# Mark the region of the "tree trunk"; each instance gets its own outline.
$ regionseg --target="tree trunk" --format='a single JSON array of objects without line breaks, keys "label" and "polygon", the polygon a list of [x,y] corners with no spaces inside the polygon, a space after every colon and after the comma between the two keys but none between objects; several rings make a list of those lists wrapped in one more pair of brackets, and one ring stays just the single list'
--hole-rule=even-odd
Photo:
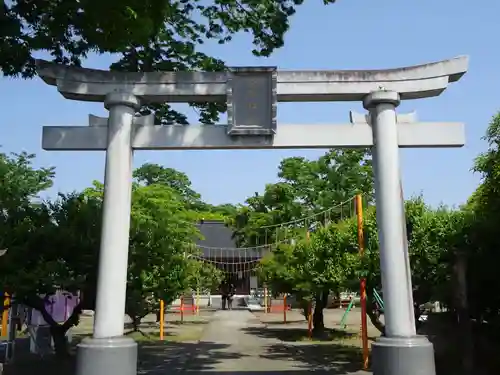
[{"label": "tree trunk", "polygon": [[[374,298],[372,292],[368,293],[367,291],[367,310],[366,312],[370,320],[373,325],[382,334],[380,335],[385,335],[385,324],[381,322],[380,318],[381,314],[375,302],[374,303]],[[414,302],[414,308],[415,324],[417,331],[423,323],[419,320],[421,313],[419,306],[418,300],[414,295],[414,300],[418,302]]]},{"label": "tree trunk", "polygon": [[133,317],[132,318],[132,324],[133,332],[138,332],[140,330],[139,328],[142,318],[140,317],[135,316]]},{"label": "tree trunk", "polygon": [[340,307],[341,301],[341,295],[340,291],[336,291],[335,294],[335,301],[338,301]]},{"label": "tree trunk", "polygon": [[466,282],[467,262],[466,255],[462,253],[457,253],[456,255],[454,267],[455,288],[454,289],[455,310],[457,314],[458,327],[458,331],[460,339],[462,370],[464,375],[473,375],[473,345],[473,338],[472,327],[469,312],[467,293],[467,280]]},{"label": "tree trunk", "polygon": [[385,334],[385,326],[380,320],[380,312],[377,310],[371,307],[367,306],[367,308],[366,312],[371,322],[376,329],[378,329],[382,336],[386,335]]},{"label": "tree trunk", "polygon": [[309,301],[306,300],[301,298],[300,301],[300,307],[302,310],[302,312],[306,321],[308,321],[309,307]]},{"label": "tree trunk", "polygon": [[313,318],[313,331],[314,333],[318,333],[323,332],[325,327],[324,322],[324,318],[323,309],[320,304],[316,303],[316,305],[314,309]]},{"label": "tree trunk", "polygon": [[325,291],[316,294],[315,301],[315,306],[313,316],[313,333],[319,333],[323,332],[325,328],[324,321],[324,316],[323,311],[327,304],[329,293],[329,291]]},{"label": "tree trunk", "polygon": [[380,320],[380,316],[381,314],[377,307],[377,306],[374,301],[373,292],[369,292],[368,294],[367,292],[367,306],[366,313],[374,327],[378,329],[381,334],[381,335],[385,335],[385,326]]},{"label": "tree trunk", "polygon": [[54,346],[54,350],[57,356],[62,357],[69,356],[69,347],[67,338],[66,334],[67,330],[63,325],[53,325],[51,324],[49,328],[53,340]]}]

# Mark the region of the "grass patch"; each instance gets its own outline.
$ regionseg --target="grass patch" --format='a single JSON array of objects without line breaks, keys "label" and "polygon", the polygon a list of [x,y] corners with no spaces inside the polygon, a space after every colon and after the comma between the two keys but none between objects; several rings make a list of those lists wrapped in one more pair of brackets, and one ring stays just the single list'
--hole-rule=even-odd
[{"label": "grass patch", "polygon": [[[180,330],[180,332],[169,333],[165,333],[163,341],[170,342],[189,342],[196,341],[200,340],[203,332],[202,330],[194,329],[190,329],[188,330]],[[161,342],[159,332],[152,332],[148,333],[140,332],[131,332],[126,336],[132,338],[139,343]]]},{"label": "grass patch", "polygon": [[[17,331],[16,334],[16,338],[27,338],[28,336],[28,335],[27,331],[23,330],[25,331]],[[7,341],[9,337],[0,335],[0,341]]]}]

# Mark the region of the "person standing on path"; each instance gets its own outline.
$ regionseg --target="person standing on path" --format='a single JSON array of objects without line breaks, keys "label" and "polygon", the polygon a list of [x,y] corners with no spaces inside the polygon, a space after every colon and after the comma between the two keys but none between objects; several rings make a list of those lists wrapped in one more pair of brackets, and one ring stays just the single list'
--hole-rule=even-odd
[{"label": "person standing on path", "polygon": [[226,310],[226,304],[228,301],[228,287],[227,282],[224,281],[221,285],[220,291],[221,293],[221,301],[222,307],[221,305],[222,310]]},{"label": "person standing on path", "polygon": [[235,288],[234,284],[230,283],[228,286],[228,293],[227,297],[228,305],[229,310],[232,310],[232,306],[233,300],[235,293]]}]

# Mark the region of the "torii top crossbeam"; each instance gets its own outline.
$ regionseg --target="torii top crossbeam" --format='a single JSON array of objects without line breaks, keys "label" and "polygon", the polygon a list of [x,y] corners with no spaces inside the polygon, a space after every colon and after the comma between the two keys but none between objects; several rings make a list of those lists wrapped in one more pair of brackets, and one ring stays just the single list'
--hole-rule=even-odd
[{"label": "torii top crossbeam", "polygon": [[[380,70],[336,70],[314,71],[275,71],[277,101],[285,102],[354,101],[360,101],[371,92],[382,89],[399,93],[400,99],[416,99],[437,96],[446,89],[449,83],[457,81],[468,69],[468,56],[460,56],[455,58],[432,63],[401,68]],[[108,93],[118,91],[125,91],[138,97],[142,103],[155,102],[225,102],[227,95],[227,83],[232,71],[243,71],[247,68],[234,68],[224,72],[115,72],[66,66],[37,59],[37,72],[47,84],[56,86],[63,96],[68,99],[84,101],[103,102]],[[248,68],[254,76],[260,70],[268,73],[271,68]]]}]

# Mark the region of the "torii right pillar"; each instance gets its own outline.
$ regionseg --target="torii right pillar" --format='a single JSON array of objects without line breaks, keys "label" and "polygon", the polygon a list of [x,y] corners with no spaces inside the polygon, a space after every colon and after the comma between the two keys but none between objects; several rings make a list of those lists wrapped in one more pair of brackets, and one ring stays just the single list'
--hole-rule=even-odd
[{"label": "torii right pillar", "polygon": [[381,89],[366,96],[363,101],[364,108],[368,110],[373,136],[373,162],[375,178],[376,211],[380,251],[380,264],[384,301],[385,335],[381,337],[372,345],[373,371],[374,375],[435,375],[435,366],[433,346],[426,337],[417,335],[414,316],[411,275],[409,268],[407,241],[403,227],[405,222],[404,203],[402,193],[400,167],[396,108],[400,103],[400,97],[397,92],[385,90]]}]

